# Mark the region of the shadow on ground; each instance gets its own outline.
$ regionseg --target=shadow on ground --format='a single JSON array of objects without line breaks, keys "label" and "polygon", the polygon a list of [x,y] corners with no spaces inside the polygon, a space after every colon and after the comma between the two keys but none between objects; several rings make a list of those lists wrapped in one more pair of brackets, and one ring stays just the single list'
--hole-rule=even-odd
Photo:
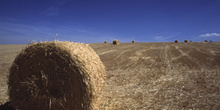
[{"label": "shadow on ground", "polygon": [[7,102],[3,105],[0,105],[0,110],[15,110],[10,103],[11,102]]}]

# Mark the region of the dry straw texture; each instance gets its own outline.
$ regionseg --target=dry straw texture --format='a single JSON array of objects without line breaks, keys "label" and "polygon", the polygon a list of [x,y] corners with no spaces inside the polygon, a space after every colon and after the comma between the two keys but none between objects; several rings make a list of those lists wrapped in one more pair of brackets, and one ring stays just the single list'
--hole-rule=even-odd
[{"label": "dry straw texture", "polygon": [[113,40],[113,45],[119,45],[119,40]]},{"label": "dry straw texture", "polygon": [[132,43],[135,43],[134,39],[133,41],[132,39]]},{"label": "dry straw texture", "polygon": [[178,43],[178,40],[175,40],[175,43]]},{"label": "dry straw texture", "polygon": [[98,55],[94,51],[94,50],[85,44],[68,42],[68,41],[61,42],[55,41],[51,42],[35,43],[30,45],[19,54],[16,58],[10,70],[9,81],[9,97],[13,107],[19,110],[44,110],[48,109],[59,110],[87,110],[98,109],[100,105],[102,97],[101,96],[102,87],[104,86],[105,76],[105,68]]}]

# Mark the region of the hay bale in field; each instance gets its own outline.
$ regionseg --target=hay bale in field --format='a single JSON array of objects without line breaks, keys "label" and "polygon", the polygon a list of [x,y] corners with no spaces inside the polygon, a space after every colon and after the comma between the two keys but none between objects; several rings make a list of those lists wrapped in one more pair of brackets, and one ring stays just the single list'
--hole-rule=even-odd
[{"label": "hay bale in field", "polygon": [[184,40],[185,43],[189,42],[187,41],[189,40]]},{"label": "hay bale in field", "polygon": [[119,40],[113,40],[113,45],[119,45]]},{"label": "hay bale in field", "polygon": [[61,42],[57,41],[49,42],[37,43],[29,45],[26,49],[22,50],[15,60],[10,70],[9,81],[9,98],[13,107],[19,110],[44,110],[48,109],[59,110],[85,110],[98,109],[101,101],[101,90],[104,85],[105,77],[105,68],[102,62],[99,57],[94,51],[94,50],[85,44],[68,42],[68,41]]},{"label": "hay bale in field", "polygon": [[133,41],[132,39],[132,43],[135,43],[134,39]]},{"label": "hay bale in field", "polygon": [[175,43],[178,43],[178,40],[175,40]]},{"label": "hay bale in field", "polygon": [[104,41],[104,43],[107,43],[107,41]]},{"label": "hay bale in field", "polygon": [[204,42],[208,42],[208,40],[204,40]]},{"label": "hay bale in field", "polygon": [[209,41],[212,42],[212,40]]},{"label": "hay bale in field", "polygon": [[192,42],[192,40],[189,41]]}]

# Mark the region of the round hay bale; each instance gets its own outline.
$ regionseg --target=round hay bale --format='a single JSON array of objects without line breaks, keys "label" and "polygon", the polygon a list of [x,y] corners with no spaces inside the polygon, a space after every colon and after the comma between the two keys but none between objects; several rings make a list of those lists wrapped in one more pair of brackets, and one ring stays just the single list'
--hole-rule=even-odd
[{"label": "round hay bale", "polygon": [[204,42],[208,42],[208,40],[204,40]]},{"label": "round hay bale", "polygon": [[189,41],[192,42],[192,40]]},{"label": "round hay bale", "polygon": [[113,45],[119,45],[119,40],[113,40]]},{"label": "round hay bale", "polygon": [[178,43],[178,40],[175,40],[175,43]]},{"label": "round hay bale", "polygon": [[209,41],[212,42],[212,40]]},{"label": "round hay bale", "polygon": [[189,40],[184,40],[185,43],[189,42],[187,41]]},{"label": "round hay bale", "polygon": [[132,43],[135,43],[135,40],[132,40]]},{"label": "round hay bale", "polygon": [[21,51],[14,61],[13,65],[10,69],[9,82],[9,98],[14,108],[20,110],[44,110],[48,109],[59,110],[90,110],[99,108],[102,96],[100,95],[105,79],[105,68],[102,62],[99,57],[94,51],[94,50],[85,44],[79,43],[74,43],[66,41],[63,42],[55,41],[53,42],[49,42],[37,43],[29,45],[28,47]]},{"label": "round hay bale", "polygon": [[104,41],[104,43],[107,43],[107,41]]}]

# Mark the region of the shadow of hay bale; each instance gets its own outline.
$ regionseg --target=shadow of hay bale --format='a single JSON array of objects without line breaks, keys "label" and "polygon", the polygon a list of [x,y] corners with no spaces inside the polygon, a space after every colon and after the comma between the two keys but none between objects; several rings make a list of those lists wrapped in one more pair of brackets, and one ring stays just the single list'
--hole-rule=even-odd
[{"label": "shadow of hay bale", "polygon": [[48,109],[59,110],[85,110],[98,109],[100,105],[102,97],[100,94],[104,85],[105,77],[105,68],[102,62],[99,57],[94,51],[94,50],[85,44],[78,43],[74,43],[66,41],[64,42],[55,41],[51,42],[35,43],[30,45],[25,49],[21,51],[14,61],[13,65],[10,69],[9,82],[9,97],[10,101],[14,108],[22,110],[44,110]]},{"label": "shadow of hay bale", "polygon": [[0,110],[15,110],[12,106],[10,102],[6,102],[4,105],[0,105]]}]

